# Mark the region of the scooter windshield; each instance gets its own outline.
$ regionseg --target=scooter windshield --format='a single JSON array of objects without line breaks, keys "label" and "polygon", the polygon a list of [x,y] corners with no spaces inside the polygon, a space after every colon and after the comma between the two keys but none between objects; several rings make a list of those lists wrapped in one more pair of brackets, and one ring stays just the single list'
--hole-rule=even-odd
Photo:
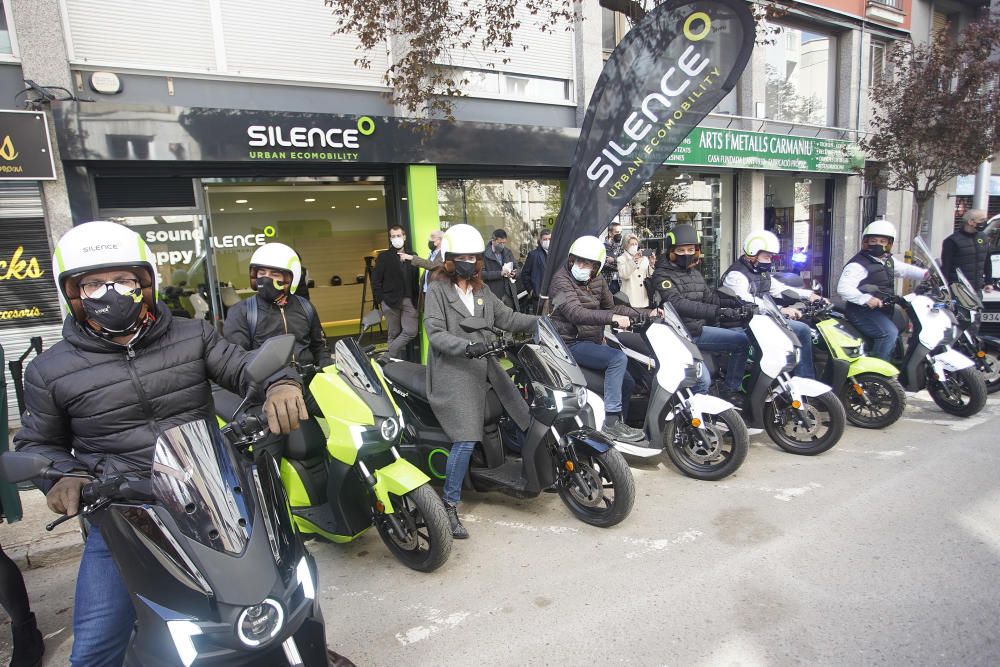
[{"label": "scooter windshield", "polygon": [[964,273],[960,268],[956,268],[957,281],[950,286],[955,298],[964,308],[971,310],[982,310],[982,302],[978,292],[968,280]]},{"label": "scooter windshield", "polygon": [[531,378],[553,388],[565,390],[571,390],[573,386],[587,386],[582,372],[548,317],[541,317],[538,322],[533,345],[523,345],[518,354],[518,358]]},{"label": "scooter windshield", "polygon": [[334,361],[337,368],[348,382],[360,391],[375,395],[381,395],[384,387],[371,366],[367,356],[360,349],[356,341],[351,338],[344,338],[337,342],[334,349]]},{"label": "scooter windshield", "polygon": [[665,303],[661,305],[663,313],[663,321],[681,337],[684,339],[691,340],[690,336],[675,308],[669,303]]},{"label": "scooter windshield", "polygon": [[761,313],[765,314],[777,319],[780,323],[785,321],[778,307],[769,294],[765,294],[762,296],[757,298],[757,304]]},{"label": "scooter windshield", "polygon": [[920,260],[925,266],[930,267],[937,279],[939,285],[946,288],[948,284],[945,279],[939,264],[934,258],[934,256],[922,238],[918,236],[913,239],[912,249],[914,256]]},{"label": "scooter windshield", "polygon": [[156,442],[151,477],[153,496],[160,505],[168,510],[181,532],[187,537],[215,550],[238,555],[245,551],[253,526],[254,512],[253,495],[242,469],[234,459],[235,455],[216,426],[204,420],[187,423],[165,430]]}]

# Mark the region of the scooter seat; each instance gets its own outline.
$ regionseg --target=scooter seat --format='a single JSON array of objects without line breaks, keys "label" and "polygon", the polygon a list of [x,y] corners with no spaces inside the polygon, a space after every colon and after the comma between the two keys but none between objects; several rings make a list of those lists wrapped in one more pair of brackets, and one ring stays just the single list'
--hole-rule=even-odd
[{"label": "scooter seat", "polygon": [[426,367],[412,362],[400,361],[392,361],[383,367],[384,375],[402,388],[423,398],[427,398],[426,383]]},{"label": "scooter seat", "polygon": [[215,414],[222,418],[225,422],[229,422],[233,420],[242,401],[241,397],[218,386],[213,384],[212,387],[212,397],[215,408]]},{"label": "scooter seat", "polygon": [[588,389],[589,389],[602,397],[604,392],[604,374],[600,371],[595,370],[584,367],[580,367],[586,380]]},{"label": "scooter seat", "polygon": [[652,357],[653,353],[646,340],[639,334],[628,332],[618,332],[616,335],[622,345],[636,352]]}]

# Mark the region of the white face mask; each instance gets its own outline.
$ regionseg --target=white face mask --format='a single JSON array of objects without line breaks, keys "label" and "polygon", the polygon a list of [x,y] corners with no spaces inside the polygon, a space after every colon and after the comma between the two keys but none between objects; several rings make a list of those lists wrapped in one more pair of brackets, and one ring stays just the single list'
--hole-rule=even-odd
[{"label": "white face mask", "polygon": [[550,245],[550,241],[548,240],[543,240],[541,243],[541,248],[542,246],[543,250],[548,251]]},{"label": "white face mask", "polygon": [[630,245],[628,248],[628,252],[631,254],[635,254],[638,250],[638,246],[636,245]]},{"label": "white face mask", "polygon": [[582,268],[574,265],[571,270],[573,276],[577,281],[582,282],[588,281],[591,277],[591,270],[588,268]]},{"label": "white face mask", "polygon": [[393,247],[397,249],[400,249],[404,246],[405,238],[396,237],[390,239]]}]

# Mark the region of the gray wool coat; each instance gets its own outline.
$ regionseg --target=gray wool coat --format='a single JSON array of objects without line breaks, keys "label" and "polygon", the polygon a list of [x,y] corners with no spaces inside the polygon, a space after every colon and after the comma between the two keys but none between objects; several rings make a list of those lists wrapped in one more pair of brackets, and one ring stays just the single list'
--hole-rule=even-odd
[{"label": "gray wool coat", "polygon": [[[427,368],[427,388],[430,404],[443,429],[452,441],[482,441],[487,389],[493,388],[510,415],[523,431],[530,423],[530,413],[521,394],[495,358],[467,359],[464,352],[471,342],[492,343],[496,337],[489,332],[464,332],[460,326],[462,320],[472,317],[452,283],[446,280],[432,280],[428,288],[424,312],[424,324],[430,345]],[[487,286],[474,291],[475,316],[484,318],[491,326],[514,333],[534,331],[537,316],[518,313],[502,303]]]}]

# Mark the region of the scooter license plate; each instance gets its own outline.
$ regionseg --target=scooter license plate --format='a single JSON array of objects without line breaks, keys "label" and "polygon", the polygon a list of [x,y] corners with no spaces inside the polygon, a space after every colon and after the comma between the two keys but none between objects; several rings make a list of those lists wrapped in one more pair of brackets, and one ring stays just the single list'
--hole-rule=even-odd
[{"label": "scooter license plate", "polygon": [[1000,312],[982,312],[981,314],[982,322],[1000,322]]}]

